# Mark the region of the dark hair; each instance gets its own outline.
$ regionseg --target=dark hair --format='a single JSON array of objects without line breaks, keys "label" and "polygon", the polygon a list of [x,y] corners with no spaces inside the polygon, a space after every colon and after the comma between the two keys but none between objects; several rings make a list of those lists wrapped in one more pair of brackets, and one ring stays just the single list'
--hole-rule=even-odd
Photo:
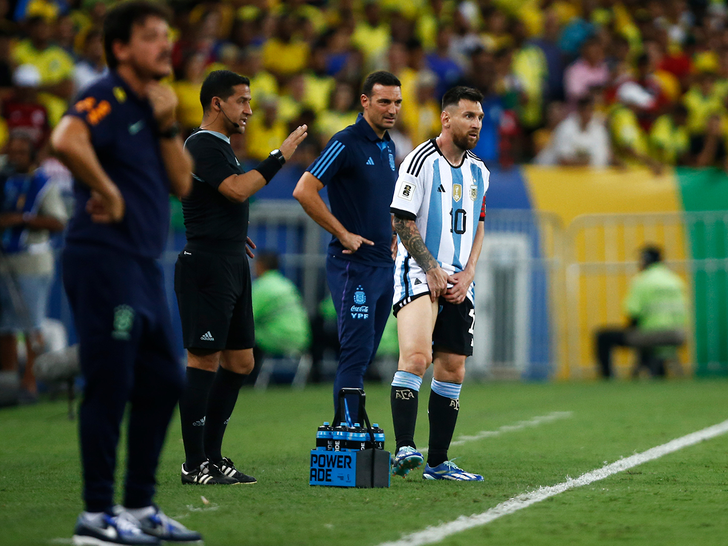
[{"label": "dark hair", "polygon": [[581,109],[594,104],[595,100],[594,96],[589,92],[586,96],[580,97],[577,101],[577,110],[581,110]]},{"label": "dark hair", "polygon": [[6,147],[8,147],[12,141],[18,140],[21,141],[25,141],[28,145],[31,161],[35,162],[37,154],[37,149],[35,140],[27,128],[16,128],[11,131],[6,142]]},{"label": "dark hair", "polygon": [[454,105],[458,105],[461,100],[466,100],[480,103],[483,99],[483,94],[475,88],[462,86],[457,86],[448,90],[444,95],[442,99],[442,110],[445,110],[449,106]]},{"label": "dark hair", "polygon": [[271,250],[265,250],[261,252],[258,252],[256,258],[261,267],[262,267],[267,271],[279,270],[279,259],[277,253]]},{"label": "dark hair", "polygon": [[200,95],[200,99],[204,112],[209,111],[211,102],[214,97],[218,97],[226,101],[234,92],[234,87],[238,85],[250,85],[249,78],[228,70],[217,70],[210,73],[205,79],[201,87]]},{"label": "dark hair", "polygon": [[378,84],[389,87],[394,86],[401,87],[401,81],[393,74],[386,71],[375,71],[368,75],[362,87],[362,93],[368,97],[371,97],[374,85]]},{"label": "dark hair", "polygon": [[29,17],[25,20],[25,24],[27,28],[31,28],[34,27],[39,24],[47,22],[46,21],[46,19],[41,15],[36,15]]},{"label": "dark hair", "polygon": [[645,267],[662,261],[662,250],[658,246],[649,244],[644,246],[641,250],[641,260],[644,266]]},{"label": "dark hair", "polygon": [[113,54],[113,45],[117,40],[127,45],[131,38],[132,26],[144,23],[148,17],[157,17],[169,21],[170,15],[168,10],[162,5],[140,0],[133,0],[121,3],[109,10],[105,17],[103,26],[105,55],[109,68],[114,69],[118,66],[118,61]]}]

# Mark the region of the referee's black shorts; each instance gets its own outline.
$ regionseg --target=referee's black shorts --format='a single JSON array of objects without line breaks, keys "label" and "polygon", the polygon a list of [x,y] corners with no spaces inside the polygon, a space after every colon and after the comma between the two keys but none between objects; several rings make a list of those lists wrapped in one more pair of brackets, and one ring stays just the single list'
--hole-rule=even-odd
[{"label": "referee's black shorts", "polygon": [[251,291],[251,279],[249,265],[246,254],[231,254],[216,252],[210,252],[187,246],[179,255],[175,267],[175,287],[182,326],[184,347],[188,349],[193,348],[215,350],[236,350],[253,348],[255,344]]}]

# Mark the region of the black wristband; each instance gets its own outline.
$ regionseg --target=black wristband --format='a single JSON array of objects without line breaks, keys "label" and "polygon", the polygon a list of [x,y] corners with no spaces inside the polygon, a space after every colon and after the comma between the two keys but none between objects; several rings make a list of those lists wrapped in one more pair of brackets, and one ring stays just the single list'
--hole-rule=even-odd
[{"label": "black wristband", "polygon": [[158,137],[164,139],[172,139],[179,135],[180,131],[180,127],[178,123],[174,122],[170,127],[163,131],[157,131]]},{"label": "black wristband", "polygon": [[269,156],[264,160],[257,165],[254,170],[256,170],[266,179],[266,186],[271,180],[278,172],[282,168],[282,164],[278,159],[273,156]]}]

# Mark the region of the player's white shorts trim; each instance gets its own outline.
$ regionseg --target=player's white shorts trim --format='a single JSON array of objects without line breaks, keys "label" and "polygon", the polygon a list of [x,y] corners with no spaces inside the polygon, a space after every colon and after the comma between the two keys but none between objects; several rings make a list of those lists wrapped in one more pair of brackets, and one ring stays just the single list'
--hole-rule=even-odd
[{"label": "player's white shorts trim", "polygon": [[[393,307],[397,308],[401,308],[408,303],[421,296],[430,292],[426,274],[412,257],[406,252],[401,252],[401,246],[395,264]],[[449,264],[439,264],[450,276],[457,272],[453,266]],[[474,303],[474,281],[469,288],[467,298]]]}]

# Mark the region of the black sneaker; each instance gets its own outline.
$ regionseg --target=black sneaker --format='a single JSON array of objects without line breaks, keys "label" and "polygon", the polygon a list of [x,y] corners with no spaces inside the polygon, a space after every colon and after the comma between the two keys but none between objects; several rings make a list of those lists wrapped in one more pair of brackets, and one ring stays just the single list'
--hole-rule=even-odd
[{"label": "black sneaker", "polygon": [[215,465],[219,468],[223,475],[233,479],[240,484],[253,484],[258,482],[254,477],[245,474],[237,470],[233,462],[229,458],[225,457]]},{"label": "black sneaker", "polygon": [[214,464],[209,461],[204,461],[198,468],[188,471],[183,463],[181,471],[181,480],[182,484],[203,484],[207,485],[220,484],[230,485],[239,483],[238,481],[222,474],[219,468]]}]

